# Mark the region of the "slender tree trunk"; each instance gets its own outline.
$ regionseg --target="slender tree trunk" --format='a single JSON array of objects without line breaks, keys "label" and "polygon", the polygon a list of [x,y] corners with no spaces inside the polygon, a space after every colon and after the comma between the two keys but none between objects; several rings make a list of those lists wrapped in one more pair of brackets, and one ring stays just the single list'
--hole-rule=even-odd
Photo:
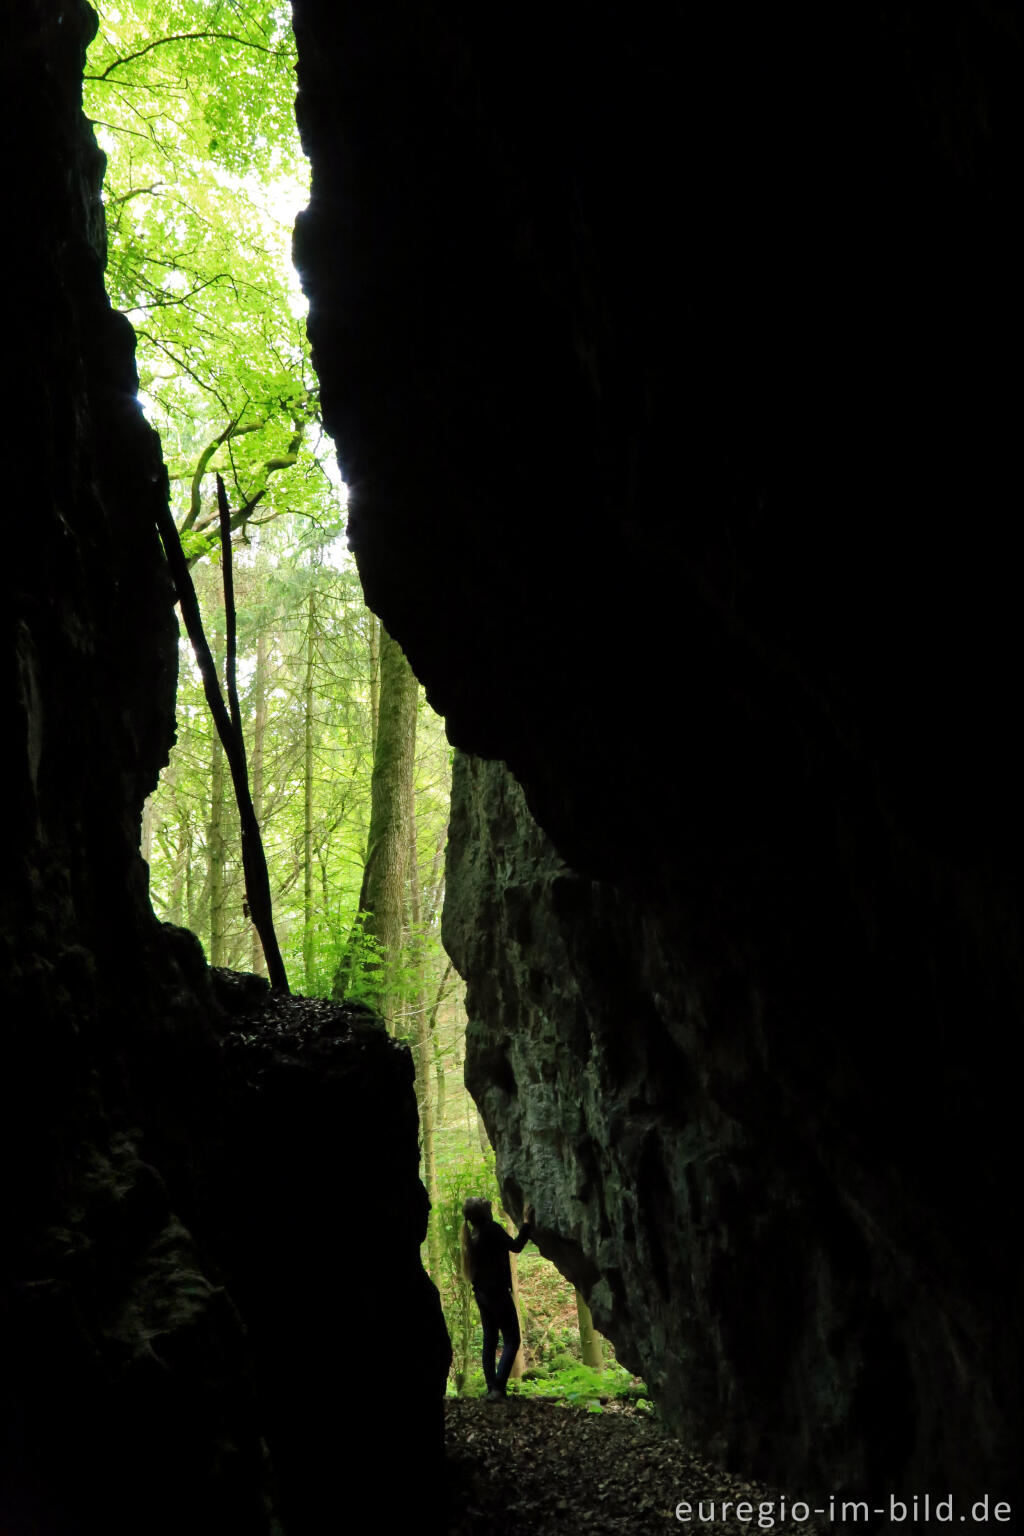
[{"label": "slender tree trunk", "polygon": [[440,1012],[441,1005],[444,999],[446,985],[452,969],[452,964],[449,959],[437,991],[429,1022],[429,1029],[431,1038],[436,1085],[435,1095],[436,1107],[435,1123],[443,1129],[447,1102],[447,1079]]},{"label": "slender tree trunk", "polygon": [[415,1025],[416,1053],[416,1091],[418,1103],[425,1185],[430,1203],[428,1222],[428,1265],[432,1279],[440,1288],[442,1268],[442,1249],[437,1223],[438,1187],[437,1179],[433,1083],[432,1020],[426,1004],[422,949],[422,921],[417,846],[414,784],[410,774],[409,785],[409,896],[411,927],[410,942],[413,949],[416,984],[411,1000]]},{"label": "slender tree trunk", "polygon": [[273,987],[287,993],[287,978],[273,923],[272,898],[262,836],[253,810],[237,686],[236,618],[230,536],[231,516],[222,477],[216,477],[221,539],[225,623],[226,703],[221,691],[218,666],[207,640],[196,593],[176,527],[167,506],[158,501],[155,510],[157,526],[175,585],[183,617],[203,680],[204,691],[217,732],[227,756],[240,823],[242,863],[246,902],[261,935]]},{"label": "slender tree trunk", "polygon": [[[519,1298],[518,1255],[509,1254],[512,1285],[512,1294],[522,1330],[522,1320],[523,1316]],[[522,1338],[510,1372],[510,1377],[518,1379],[523,1376],[525,1368],[525,1360],[524,1345]]]},{"label": "slender tree trunk", "polygon": [[459,1315],[458,1342],[454,1344],[456,1356],[455,1382],[457,1393],[463,1396],[468,1374],[469,1350],[472,1328],[471,1299],[471,1288],[468,1282],[460,1275],[458,1279]]},{"label": "slender tree trunk", "polygon": [[194,842],[192,821],[190,817],[186,822],[186,829],[184,855],[185,912],[187,916],[187,926],[194,932],[198,933],[200,927],[199,918],[199,904],[196,899],[195,878],[193,863]]},{"label": "slender tree trunk", "polygon": [[[145,849],[145,831],[147,815],[150,822],[150,852],[153,836],[158,837],[170,864],[170,874],[165,915],[166,921],[180,927],[183,920],[183,892],[187,838],[188,808],[178,799],[173,756],[162,775],[160,788],[147,800],[143,824],[143,857],[149,859]],[[166,798],[165,802],[173,811],[175,831],[173,837],[165,824],[160,834],[156,833],[155,820],[156,806],[160,804],[160,790]]]},{"label": "slender tree trunk", "polygon": [[152,859],[153,825],[154,808],[153,803],[153,794],[146,798],[143,809],[140,833],[140,849],[141,855],[146,864],[150,864]]},{"label": "slender tree trunk", "polygon": [[440,1042],[435,1039],[435,1101],[436,1105],[435,1118],[437,1126],[444,1130],[445,1119],[447,1108],[447,1076],[443,1054],[440,1047]]},{"label": "slender tree trunk", "polygon": [[314,986],[314,952],[315,948],[313,886],[313,787],[314,765],[314,678],[316,641],[316,590],[311,586],[307,601],[306,665],[303,689],[304,729],[303,867],[303,962],[306,992],[312,994]]},{"label": "slender tree trunk", "polygon": [[[418,858],[415,804],[415,790],[412,772],[408,775],[407,790],[408,866],[408,876],[410,923],[413,931],[411,936],[414,940],[419,938],[419,928],[422,921]],[[412,745],[415,751],[415,734]]]},{"label": "slender tree trunk", "polygon": [[431,1276],[440,1288],[442,1269],[442,1253],[440,1236],[437,1225],[438,1187],[437,1175],[434,1110],[429,1057],[425,1055],[426,1047],[421,1043],[418,1055],[416,1079],[424,1166],[424,1179],[430,1203],[428,1222],[428,1259]]},{"label": "slender tree trunk", "polygon": [[[214,727],[210,737],[211,766],[210,777],[210,815],[207,827],[207,858],[209,893],[209,962],[211,966],[226,966],[226,939],[228,920],[225,871],[228,831],[225,798],[225,754],[219,734]],[[219,674],[224,668],[223,606],[215,600],[215,620],[210,644],[215,666]]]},{"label": "slender tree trunk", "polygon": [[179,835],[167,907],[167,921],[175,926],[182,926],[184,916],[183,903],[185,881],[191,851],[189,829],[187,819],[179,822]]},{"label": "slender tree trunk", "polygon": [[583,1364],[595,1370],[602,1370],[604,1366],[600,1336],[595,1329],[587,1302],[577,1288],[575,1293],[581,1346],[581,1355]]},{"label": "slender tree trunk", "polygon": [[[399,645],[380,627],[380,693],[371,792],[370,826],[359,908],[364,917],[364,933],[380,946],[380,964],[374,967],[374,1005],[391,1028],[396,1010],[395,969],[401,954],[406,879],[409,859],[408,811],[414,755],[418,688],[417,681]],[[349,965],[344,959],[335,978],[334,996],[345,996]]]},{"label": "slender tree trunk", "polygon": [[328,871],[326,856],[327,850],[325,844],[330,841],[326,838],[318,851],[318,859],[320,871],[320,885],[321,907],[324,926],[327,931],[331,931],[332,925],[332,917]]},{"label": "slender tree trunk", "polygon": [[225,792],[224,753],[219,739],[214,731],[211,736],[210,816],[207,835],[207,846],[209,873],[210,933],[210,966],[223,966],[226,962],[226,938],[227,918],[225,884],[225,860],[226,848],[225,825]]},{"label": "slender tree trunk", "polygon": [[381,626],[376,616],[372,612],[369,616],[370,625],[369,636],[371,730],[371,753],[374,761],[376,757],[380,699],[380,658]]},{"label": "slender tree trunk", "polygon": [[192,848],[191,833],[191,813],[187,802],[180,801],[173,778],[173,759],[164,776],[165,789],[169,792],[174,809],[177,826],[177,837],[175,842],[167,845],[174,848],[173,871],[169,888],[167,908],[167,921],[177,927],[189,922],[189,914],[185,905],[186,892]]},{"label": "slender tree trunk", "polygon": [[[267,719],[267,681],[269,642],[267,630],[261,625],[257,634],[255,668],[253,683],[254,714],[251,763],[253,809],[258,823],[263,825],[265,738]],[[258,931],[254,922],[251,926],[251,969],[256,974],[267,976],[267,965]]]}]

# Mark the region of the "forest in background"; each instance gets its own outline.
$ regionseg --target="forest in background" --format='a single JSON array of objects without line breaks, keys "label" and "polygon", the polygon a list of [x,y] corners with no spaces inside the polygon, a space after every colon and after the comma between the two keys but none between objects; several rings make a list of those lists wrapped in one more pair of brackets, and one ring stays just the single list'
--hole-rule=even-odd
[{"label": "forest in background", "polygon": [[[162,441],[177,532],[189,562],[213,656],[223,670],[226,635],[215,476],[222,476],[229,502],[238,636],[238,688],[253,804],[263,832],[278,939],[293,991],[365,1001],[414,1052],[423,1175],[433,1205],[424,1261],[441,1294],[453,1347],[452,1389],[480,1388],[478,1319],[458,1261],[462,1200],[469,1193],[489,1195],[501,1210],[492,1153],[462,1079],[465,1038],[464,988],[439,942],[452,750],[400,650],[364,605],[357,573],[344,545],[345,491],[322,420],[305,329],[305,305],[290,258],[291,224],[308,197],[308,173],[294,121],[294,45],[287,6],[272,0],[135,0],[102,6],[85,73],[84,105],[106,157],[107,292],[136,328],[140,401]],[[245,900],[238,813],[225,754],[211,721],[191,645],[180,641],[176,746],[142,819],[141,840],[157,916],[198,934],[211,964],[267,974],[263,952]],[[595,1376],[612,1358],[568,1282],[529,1248],[518,1266],[527,1373],[534,1391],[568,1371],[569,1388],[596,1397]],[[614,1390],[636,1393],[624,1371]]]}]

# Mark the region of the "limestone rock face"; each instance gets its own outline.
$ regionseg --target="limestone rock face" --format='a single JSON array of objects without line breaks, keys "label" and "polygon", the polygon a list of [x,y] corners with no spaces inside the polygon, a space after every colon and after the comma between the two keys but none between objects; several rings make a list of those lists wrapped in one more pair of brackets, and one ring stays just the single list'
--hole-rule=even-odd
[{"label": "limestone rock face", "polygon": [[[224,1063],[224,1100],[192,1206],[196,1231],[224,1271],[230,1297],[244,1320],[254,1362],[261,1426],[269,1448],[284,1529],[298,1536],[365,1519],[381,1506],[384,1468],[388,1501],[416,1501],[428,1531],[441,1485],[444,1392],[451,1352],[437,1293],[419,1261],[429,1212],[426,1192],[418,1178],[418,1126],[411,1056],[368,1011],[319,1000],[280,997],[260,979],[215,971],[213,988]],[[382,1430],[398,1402],[410,1435],[398,1459],[382,1441]]]},{"label": "limestone rock face", "polygon": [[[951,1486],[970,1492],[961,1468],[971,1445],[1008,1479],[1017,1388],[1008,1359],[997,1363],[988,1351],[1014,1334],[1012,1283],[1001,1239],[964,1211],[949,1211],[928,1185],[933,1168],[904,1142],[896,1158],[898,1103],[889,1102],[890,1056],[872,1089],[873,1060],[861,1063],[866,1120],[852,1129],[841,1120],[852,1077],[824,1074],[810,1038],[805,1062],[788,1060],[772,1030],[772,1011],[790,1007],[789,1029],[798,1028],[797,1000],[710,927],[695,926],[660,901],[630,899],[617,885],[573,872],[532,818],[519,785],[501,764],[457,755],[448,862],[445,945],[469,981],[466,1079],[499,1152],[502,1184],[512,1209],[534,1200],[539,1246],[588,1295],[596,1324],[614,1341],[619,1358],[642,1374],[685,1441],[738,1468],[772,1467],[811,1491],[926,1485],[939,1452]],[[952,1240],[973,1226],[972,1241],[987,1241],[984,1281]],[[982,1341],[986,1370],[972,1378],[956,1340]],[[974,1288],[1001,1298],[998,1321],[975,1298]],[[923,1065],[918,1080],[934,1094],[934,1074]],[[912,1092],[914,1074],[899,1070],[901,1092]],[[955,1158],[945,1153],[944,1177],[956,1178]],[[927,1118],[914,1109],[916,1134],[927,1133]],[[831,996],[831,1018],[844,1018],[841,999]],[[858,991],[840,969],[840,988]],[[912,1177],[913,1215],[904,1203]],[[834,953],[850,941],[833,935]]]},{"label": "limestone rock face", "polygon": [[[369,1025],[333,1009],[322,1043],[309,1047],[294,1020],[268,1051],[265,999],[238,1011],[222,978],[215,990],[195,939],[161,928],[151,912],[138,845],[141,809],[172,744],[178,636],[171,588],[155,530],[155,507],[167,491],[159,444],[139,409],[131,327],[110,309],[103,287],[102,159],[80,108],[83,53],[96,19],[86,4],[41,0],[5,10],[3,51],[5,246],[4,318],[6,419],[2,706],[5,777],[3,857],[0,861],[0,1162],[0,1525],[6,1536],[281,1536],[322,1530],[380,1493],[366,1432],[405,1375],[410,1333],[421,1345],[419,1384],[402,1395],[410,1446],[390,1475],[396,1499],[406,1473],[419,1499],[438,1469],[445,1346],[438,1302],[418,1264],[425,1219],[409,1062]],[[383,1193],[357,1178],[363,1156],[376,1161],[386,1186],[388,1233],[376,1241],[378,1272],[360,1260],[366,1233],[379,1225]],[[355,1395],[341,1379],[350,1367],[362,1377]],[[381,1328],[383,1355],[365,1358]]]},{"label": "limestone rock face", "polygon": [[473,1003],[468,1074],[495,1141],[509,1200],[538,1199],[543,1247],[584,1283],[602,1327],[650,1376],[674,1420],[700,1445],[792,1486],[840,1483],[867,1495],[951,1485],[967,1496],[1012,1482],[1020,1424],[1020,1260],[1004,1239],[1017,1109],[1005,1049],[1021,1015],[1019,601],[1007,521],[1018,478],[1016,363],[1024,337],[1021,290],[1019,24],[1009,11],[976,0],[836,8],[576,3],[499,9],[395,0],[366,8],[296,0],[301,125],[314,168],[314,196],[296,236],[326,417],[353,492],[350,533],[370,603],[405,649],[459,748],[509,768],[462,765],[456,785],[446,928]]}]

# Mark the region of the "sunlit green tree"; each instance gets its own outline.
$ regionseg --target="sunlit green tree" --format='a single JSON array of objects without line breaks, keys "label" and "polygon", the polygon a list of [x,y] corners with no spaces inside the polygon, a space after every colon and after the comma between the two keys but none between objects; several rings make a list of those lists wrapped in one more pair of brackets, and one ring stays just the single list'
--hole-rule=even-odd
[{"label": "sunlit green tree", "polygon": [[192,558],[205,549],[216,531],[215,472],[228,484],[234,528],[293,514],[329,526],[338,522],[338,488],[330,472],[331,446],[319,427],[317,390],[305,334],[304,305],[290,261],[291,225],[308,192],[308,174],[294,123],[294,45],[288,6],[266,0],[122,0],[102,6],[85,73],[84,104],[108,161],[104,192],[108,238],[107,285],[111,300],[134,323],[142,399],[161,436],[171,479],[176,521]]}]

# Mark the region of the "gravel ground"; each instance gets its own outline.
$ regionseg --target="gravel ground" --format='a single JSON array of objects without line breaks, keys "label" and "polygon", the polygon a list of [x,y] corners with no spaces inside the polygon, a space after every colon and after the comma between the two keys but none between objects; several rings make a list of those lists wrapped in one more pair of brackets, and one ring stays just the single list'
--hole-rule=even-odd
[{"label": "gravel ground", "polygon": [[[635,1408],[608,1406],[600,1414],[539,1399],[510,1399],[502,1404],[450,1399],[446,1403],[446,1432],[454,1508],[448,1536],[546,1536],[550,1533],[578,1532],[601,1536],[712,1531],[747,1536],[764,1528],[791,1536],[820,1536],[822,1526],[780,1519],[779,1495],[749,1481],[723,1473],[687,1452],[658,1422]],[[751,1518],[737,1521],[734,1508],[724,1521],[718,1517],[722,1500],[751,1501]],[[682,1500],[693,1504],[691,1523],[677,1521],[675,1510]],[[714,1521],[698,1519],[698,1501],[703,1501],[706,1514],[710,1500],[715,1500]],[[758,1525],[759,1504],[770,1505],[763,1518],[776,1521],[772,1526]]]}]

